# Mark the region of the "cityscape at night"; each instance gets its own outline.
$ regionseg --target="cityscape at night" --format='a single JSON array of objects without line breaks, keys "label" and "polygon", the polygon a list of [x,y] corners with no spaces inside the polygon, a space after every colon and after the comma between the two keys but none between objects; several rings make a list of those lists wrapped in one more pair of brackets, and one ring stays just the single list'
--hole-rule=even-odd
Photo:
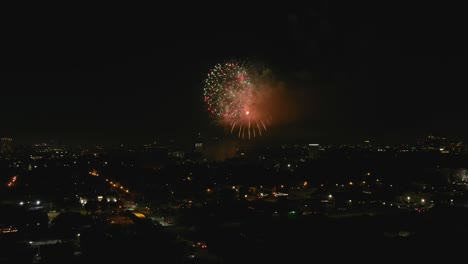
[{"label": "cityscape at night", "polygon": [[[355,239],[372,248],[373,242],[395,250],[405,250],[409,243],[419,243],[429,248],[440,241],[465,236],[467,231],[463,210],[468,206],[466,191],[468,185],[467,150],[464,143],[437,136],[429,135],[412,144],[390,145],[377,145],[368,140],[356,145],[287,144],[271,145],[260,145],[250,142],[238,141],[230,157],[213,149],[220,146],[217,138],[205,138],[197,133],[191,144],[182,145],[174,141],[161,142],[157,141],[141,145],[127,145],[82,147],[62,145],[53,141],[28,145],[16,145],[13,138],[1,138],[1,232],[3,246],[12,250],[2,251],[2,258],[6,260],[15,259],[37,263],[60,261],[87,262],[96,257],[103,256],[110,261],[117,261],[124,256],[152,257],[156,249],[160,258],[173,260],[177,263],[231,263],[246,259],[274,261],[278,258],[297,259],[306,258],[308,254],[304,240],[313,239],[321,243],[315,248],[330,251],[328,243],[342,250],[356,250],[352,244]],[[271,247],[277,251],[272,256],[269,252]]]},{"label": "cityscape at night", "polygon": [[342,3],[322,0],[306,3],[232,4],[180,6],[141,7],[83,13],[22,11],[6,19],[0,63],[1,82],[5,95],[0,96],[0,264],[101,263],[300,263],[327,262],[428,261],[464,257],[468,226],[468,107],[464,95],[467,46],[460,36],[464,30],[456,7],[361,3]]}]

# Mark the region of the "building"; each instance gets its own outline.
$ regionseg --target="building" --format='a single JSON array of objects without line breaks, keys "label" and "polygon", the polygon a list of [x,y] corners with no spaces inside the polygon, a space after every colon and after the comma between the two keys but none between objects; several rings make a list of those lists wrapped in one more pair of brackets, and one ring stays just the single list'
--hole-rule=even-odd
[{"label": "building", "polygon": [[422,150],[427,151],[438,151],[443,152],[441,151],[446,151],[447,139],[443,137],[437,136],[430,134],[428,137],[421,142],[421,146]]},{"label": "building", "polygon": [[197,152],[202,152],[203,150],[203,143],[201,142],[196,142],[194,145],[196,153]]},{"label": "building", "polygon": [[7,154],[11,154],[13,151],[13,139],[11,138],[0,138],[0,153],[3,155]]},{"label": "building", "polygon": [[451,139],[444,137],[430,135],[420,142],[420,146],[421,150],[426,151],[435,152],[439,152],[443,154],[456,154],[460,155],[466,153],[466,147],[464,143],[458,140]]},{"label": "building", "polygon": [[319,152],[320,148],[319,144],[309,144],[308,147],[308,152],[307,159],[312,160],[317,160],[319,158],[320,154]]},{"label": "building", "polygon": [[463,142],[455,142],[457,143],[452,143],[448,146],[451,153],[456,154],[464,154],[465,152],[465,146]]},{"label": "building", "polygon": [[205,141],[201,134],[202,133],[198,133],[195,138],[194,149],[194,151],[200,153],[204,151],[204,141]]},{"label": "building", "polygon": [[363,148],[368,150],[372,149],[372,146],[370,140],[365,140],[363,146]]},{"label": "building", "polygon": [[181,150],[173,150],[168,152],[168,156],[173,158],[180,159],[184,159],[185,155],[185,152]]}]

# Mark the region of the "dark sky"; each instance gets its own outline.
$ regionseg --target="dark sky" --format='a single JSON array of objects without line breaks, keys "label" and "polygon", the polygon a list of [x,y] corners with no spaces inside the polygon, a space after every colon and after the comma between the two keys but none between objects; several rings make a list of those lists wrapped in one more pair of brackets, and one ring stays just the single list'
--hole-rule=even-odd
[{"label": "dark sky", "polygon": [[420,5],[357,4],[352,1],[344,5],[329,1],[315,1],[309,5],[277,4],[256,5],[239,3],[227,5],[188,6],[181,3],[174,6],[146,7],[110,6],[98,9],[90,7],[37,10],[10,10],[2,19],[2,46],[0,58],[2,92],[0,107],[0,135],[13,137],[24,143],[54,138],[72,142],[144,142],[159,138],[187,138],[197,131],[216,134],[220,130],[210,120],[201,101],[201,81],[210,67],[223,60],[234,59],[259,62],[268,66],[291,93],[302,97],[297,102],[303,111],[297,120],[271,128],[270,138],[288,141],[309,140],[320,142],[357,142],[367,139],[385,142],[409,141],[432,132],[467,140],[468,130],[466,97],[464,91],[467,87],[466,72],[467,44],[465,40],[466,22],[461,7]]}]

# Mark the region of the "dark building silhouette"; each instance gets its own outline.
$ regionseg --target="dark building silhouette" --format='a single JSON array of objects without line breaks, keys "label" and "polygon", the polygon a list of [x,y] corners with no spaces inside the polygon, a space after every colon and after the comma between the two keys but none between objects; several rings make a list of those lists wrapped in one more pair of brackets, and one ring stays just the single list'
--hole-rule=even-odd
[{"label": "dark building silhouette", "polygon": [[12,153],[13,151],[13,139],[11,138],[0,138],[0,153],[3,155],[7,155]]}]

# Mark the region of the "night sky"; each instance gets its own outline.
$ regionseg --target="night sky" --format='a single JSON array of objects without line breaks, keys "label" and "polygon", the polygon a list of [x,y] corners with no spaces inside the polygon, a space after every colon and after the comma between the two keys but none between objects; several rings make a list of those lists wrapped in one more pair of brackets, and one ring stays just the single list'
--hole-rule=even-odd
[{"label": "night sky", "polygon": [[253,6],[239,3],[235,5],[204,6],[118,7],[106,7],[102,11],[87,6],[83,12],[65,8],[61,11],[15,10],[2,18],[2,47],[0,56],[2,93],[0,107],[0,136],[12,136],[19,142],[32,142],[57,139],[69,142],[131,142],[140,143],[159,138],[188,138],[200,130],[203,134],[229,137],[209,119],[202,101],[202,81],[209,68],[219,62],[230,59],[242,60],[269,65],[277,80],[283,82],[300,110],[291,121],[272,127],[267,138],[279,141],[307,140],[322,143],[361,142],[367,139],[379,142],[407,142],[431,133],[468,140],[468,108],[465,95],[468,47],[465,38],[465,22],[461,7],[451,6],[360,4],[351,1],[344,5],[327,1],[316,1],[308,5],[287,5],[273,4]]}]

